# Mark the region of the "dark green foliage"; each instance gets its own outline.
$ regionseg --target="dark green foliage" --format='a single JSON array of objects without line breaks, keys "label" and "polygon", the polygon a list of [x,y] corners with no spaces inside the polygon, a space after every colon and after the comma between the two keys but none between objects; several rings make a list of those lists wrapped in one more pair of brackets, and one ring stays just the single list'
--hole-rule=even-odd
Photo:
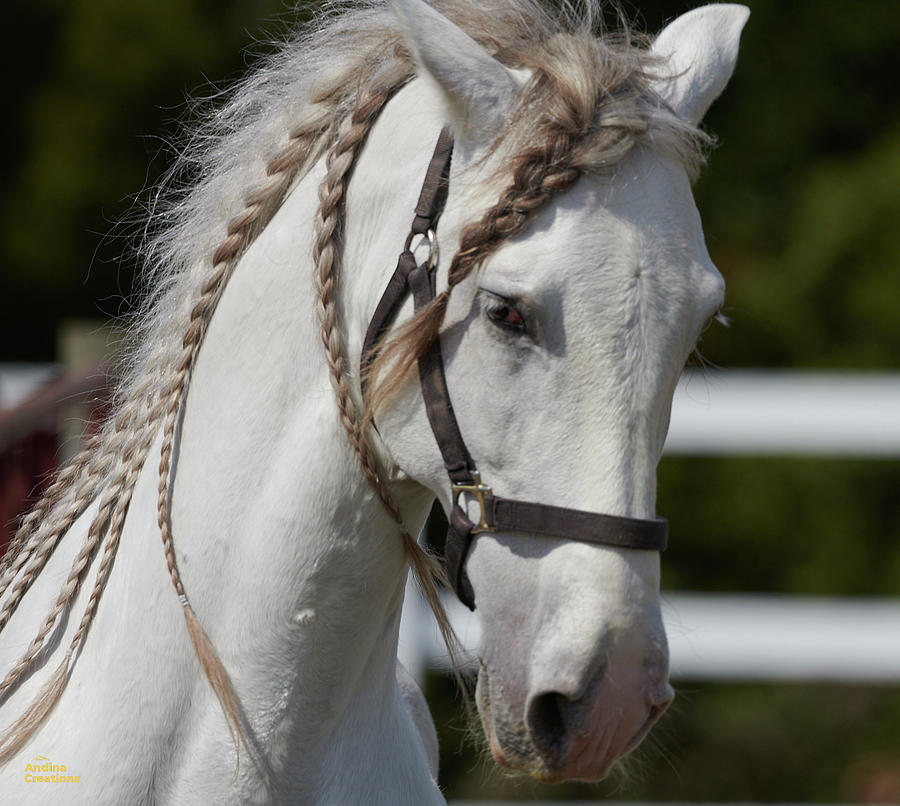
[{"label": "dark green foliage", "polygon": [[663,587],[670,590],[743,591],[821,595],[900,595],[900,462],[837,459],[751,458],[666,458],[660,467],[658,509],[670,519],[671,541],[663,563]]},{"label": "dark green foliage", "polygon": [[228,0],[216,3],[181,0],[72,0],[15,0],[5,13],[16,33],[7,32],[11,48],[4,50],[7,102],[3,135],[5,160],[0,178],[0,360],[53,360],[56,326],[63,317],[119,316],[126,311],[135,273],[128,227],[112,228],[125,217],[139,217],[141,207],[133,208],[133,198],[158,180],[172,159],[168,141],[177,131],[188,94],[212,95],[209,79],[231,79],[243,72],[243,50],[252,42],[248,30],[261,34],[260,19],[285,10],[279,0]]}]

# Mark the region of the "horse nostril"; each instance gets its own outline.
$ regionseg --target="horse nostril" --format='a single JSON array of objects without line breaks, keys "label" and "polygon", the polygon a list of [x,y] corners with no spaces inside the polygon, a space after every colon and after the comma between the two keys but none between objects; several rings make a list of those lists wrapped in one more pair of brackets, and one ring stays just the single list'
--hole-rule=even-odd
[{"label": "horse nostril", "polygon": [[564,712],[570,700],[563,695],[556,692],[549,692],[532,698],[526,712],[526,723],[534,745],[542,756],[551,763],[562,756],[567,732],[565,723]]}]

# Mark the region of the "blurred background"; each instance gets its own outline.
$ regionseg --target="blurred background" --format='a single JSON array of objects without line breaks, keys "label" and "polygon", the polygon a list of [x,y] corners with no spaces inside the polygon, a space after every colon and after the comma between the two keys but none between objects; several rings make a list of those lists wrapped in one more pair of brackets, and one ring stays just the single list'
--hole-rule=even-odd
[{"label": "blurred background", "polygon": [[[6,94],[0,188],[0,492],[4,533],[90,416],[98,417],[107,353],[118,337],[104,325],[127,311],[137,271],[128,252],[130,227],[112,229],[116,221],[140,219],[139,192],[153,185],[171,163],[170,141],[189,112],[186,96],[208,96],[238,77],[294,15],[278,0],[7,0],[3,74]],[[897,98],[900,4],[895,0],[749,0],[751,12],[735,77],[705,121],[721,143],[695,188],[710,251],[727,280],[730,327],[713,326],[703,337],[701,373],[692,382],[701,396],[732,368],[879,376],[900,371],[900,105]],[[436,670],[424,678],[442,742],[441,782],[450,798],[900,803],[900,667],[892,673],[843,679],[813,674],[777,681],[748,674],[679,676],[677,702],[622,774],[601,785],[546,786],[499,774],[473,748],[453,682]],[[837,602],[900,602],[900,452],[787,450],[737,454],[673,452],[660,467],[658,511],[670,519],[671,539],[663,564],[664,591],[841,598]],[[650,32],[697,3],[649,0],[624,11]],[[863,614],[857,631],[872,628]]]}]

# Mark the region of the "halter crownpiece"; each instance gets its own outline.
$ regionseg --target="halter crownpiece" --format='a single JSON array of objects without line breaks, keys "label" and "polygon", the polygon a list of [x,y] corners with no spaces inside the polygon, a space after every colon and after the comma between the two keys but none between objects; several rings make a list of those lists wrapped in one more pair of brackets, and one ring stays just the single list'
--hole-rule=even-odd
[{"label": "halter crownpiece", "polygon": [[[449,580],[458,598],[470,609],[475,609],[474,592],[464,570],[465,561],[474,536],[488,532],[514,531],[630,549],[664,551],[667,543],[667,521],[661,518],[639,519],[563,508],[551,505],[513,500],[496,496],[483,481],[461,435],[447,387],[439,336],[419,361],[419,375],[427,416],[444,461],[451,485],[451,510],[444,554]],[[435,299],[436,229],[447,198],[453,141],[448,128],[443,128],[427,170],[409,234],[395,270],[377,306],[364,338],[360,374],[365,384],[365,372],[376,355],[379,344],[391,325],[408,294],[412,294],[416,313]],[[410,246],[418,234],[430,242],[429,256],[418,264]],[[478,523],[471,521],[459,499],[466,496],[474,497],[480,507]]]}]

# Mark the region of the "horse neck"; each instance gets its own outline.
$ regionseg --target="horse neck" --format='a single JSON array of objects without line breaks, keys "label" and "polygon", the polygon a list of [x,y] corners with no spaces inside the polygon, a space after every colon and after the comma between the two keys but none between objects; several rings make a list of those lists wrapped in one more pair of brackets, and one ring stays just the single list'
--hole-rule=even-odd
[{"label": "horse neck", "polygon": [[[406,576],[406,559],[396,526],[368,486],[339,421],[317,321],[310,260],[318,187],[326,170],[321,162],[301,181],[243,258],[223,295],[198,356],[179,431],[171,494],[171,519],[182,581],[197,615],[232,678],[255,744],[277,777],[317,785],[322,770],[338,768],[361,742],[369,742],[365,758],[389,771],[412,736],[410,723],[399,718],[395,671],[399,615]],[[165,566],[156,520],[158,442],[144,466],[134,494],[115,564],[93,626],[49,727],[39,733],[42,753],[54,752],[88,769],[107,758],[110,746],[118,748],[137,788],[162,774],[174,791],[197,792],[199,780],[230,781],[234,764],[224,718],[197,665]],[[358,355],[364,330],[401,246],[432,144],[420,136],[411,148],[416,159],[385,178],[377,150],[388,144],[399,149],[396,133],[410,109],[393,111],[394,100],[378,123],[350,184],[341,293],[350,355]],[[94,507],[71,531],[8,627],[30,634],[68,569]],[[409,530],[423,523],[431,497],[414,483],[392,485]],[[21,713],[42,681],[39,672],[9,701],[10,713]],[[360,187],[368,178],[379,183],[373,212],[371,189]],[[81,613],[87,592],[85,587],[73,611]],[[420,778],[433,788],[423,760]],[[103,729],[85,730],[90,718]]]},{"label": "horse neck", "polygon": [[[197,362],[183,420],[172,502],[172,519],[184,583],[196,611],[232,675],[249,715],[259,734],[311,755],[351,706],[367,699],[360,691],[393,686],[400,609],[406,575],[406,561],[397,528],[365,481],[338,417],[312,299],[309,261],[297,259],[311,253],[317,190],[325,169],[320,163],[303,179],[241,262],[220,303]],[[365,183],[381,170],[378,149],[405,114],[389,107],[371,135],[372,144],[361,158],[349,190],[341,295],[350,355],[358,355],[363,332],[404,237],[421,178],[399,175],[380,182],[377,220],[366,209],[374,196]],[[411,531],[423,523],[431,497],[412,483],[394,485],[399,504]],[[426,165],[432,144],[423,140],[412,145]]]}]

